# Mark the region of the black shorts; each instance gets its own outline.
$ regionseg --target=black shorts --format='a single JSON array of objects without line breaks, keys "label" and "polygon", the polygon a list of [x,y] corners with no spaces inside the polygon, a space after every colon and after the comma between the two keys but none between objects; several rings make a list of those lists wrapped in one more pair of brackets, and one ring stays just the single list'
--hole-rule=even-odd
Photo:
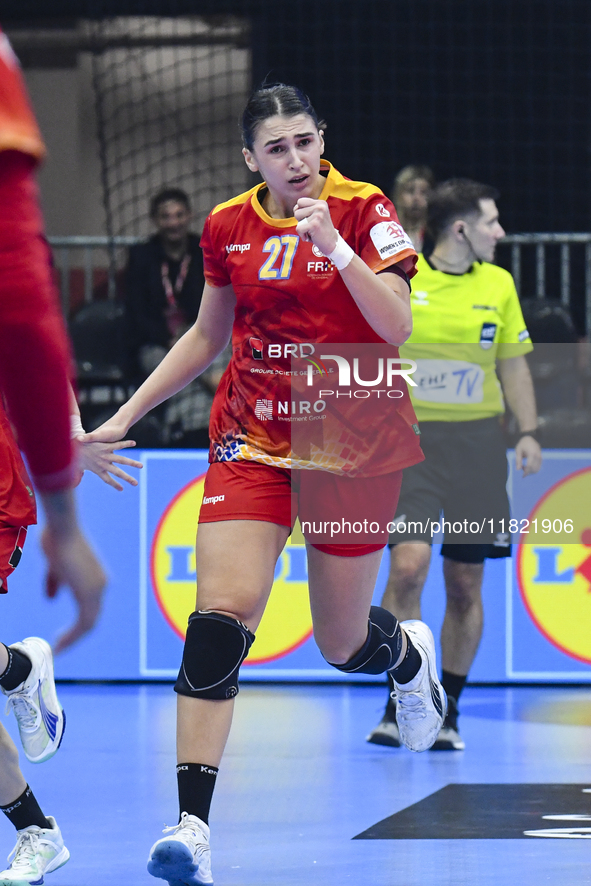
[{"label": "black shorts", "polygon": [[434,535],[443,530],[444,540],[440,554],[458,562],[482,563],[484,559],[511,556],[509,527],[510,511],[506,488],[508,469],[505,440],[497,418],[461,422],[424,422],[421,426],[421,443],[426,460],[404,471],[396,519],[397,530],[389,536],[389,546],[404,542],[432,542]]}]

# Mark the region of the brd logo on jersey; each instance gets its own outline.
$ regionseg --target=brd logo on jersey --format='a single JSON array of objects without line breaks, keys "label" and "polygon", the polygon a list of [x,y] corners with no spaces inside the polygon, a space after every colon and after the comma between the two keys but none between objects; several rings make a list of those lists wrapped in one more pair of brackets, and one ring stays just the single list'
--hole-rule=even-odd
[{"label": "brd logo on jersey", "polygon": [[248,341],[251,349],[252,357],[257,360],[264,360],[266,351],[266,356],[270,359],[293,359],[298,357],[303,358],[308,357],[316,352],[313,344],[306,342],[293,343],[293,342],[274,343],[264,342],[259,336],[251,336]]},{"label": "brd logo on jersey", "polygon": [[260,338],[256,337],[252,337],[248,340],[252,350],[252,355],[254,359],[261,360],[263,359],[263,342]]},{"label": "brd logo on jersey", "polygon": [[[183,488],[171,501],[163,514],[153,537],[150,560],[152,585],[158,606],[169,625],[180,638],[184,639],[188,618],[194,610],[197,579],[195,565],[195,533],[203,495],[205,475],[201,475]],[[288,543],[280,557],[275,572],[275,580],[267,607],[245,665],[261,664],[283,657],[305,642],[311,636],[312,628],[308,596],[306,546]]]},{"label": "brd logo on jersey", "polygon": [[[589,508],[591,497],[591,468],[586,468],[569,475],[552,487],[538,502],[529,517],[531,527],[535,526],[535,533],[522,537],[519,547],[517,568],[519,587],[523,601],[535,625],[551,643],[570,656],[581,661],[591,662],[591,512]],[[563,531],[565,521],[572,521],[573,532]]]}]

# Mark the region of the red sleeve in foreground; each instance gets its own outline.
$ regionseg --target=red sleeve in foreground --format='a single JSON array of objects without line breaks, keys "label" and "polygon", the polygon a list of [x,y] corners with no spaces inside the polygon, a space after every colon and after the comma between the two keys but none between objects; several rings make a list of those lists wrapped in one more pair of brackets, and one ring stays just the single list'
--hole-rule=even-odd
[{"label": "red sleeve in foreground", "polygon": [[35,162],[33,158],[16,151],[0,151],[0,386],[5,395],[11,418],[16,428],[20,446],[26,455],[34,482],[40,491],[57,491],[73,485],[75,468],[69,427],[68,384],[70,358],[66,334],[51,276],[48,248],[43,238],[42,224],[33,172]]}]

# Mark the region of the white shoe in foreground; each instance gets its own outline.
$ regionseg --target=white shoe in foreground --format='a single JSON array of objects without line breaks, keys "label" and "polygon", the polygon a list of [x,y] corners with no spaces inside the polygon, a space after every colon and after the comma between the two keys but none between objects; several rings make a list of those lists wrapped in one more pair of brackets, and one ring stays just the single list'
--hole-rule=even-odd
[{"label": "white shoe in foreground", "polygon": [[434,639],[429,627],[421,620],[408,620],[400,623],[422,658],[422,665],[417,675],[408,684],[399,684],[395,682],[396,716],[401,742],[410,750],[419,752],[429,749],[435,741],[443,724],[447,709],[447,700],[445,692],[437,676]]},{"label": "white shoe in foreground", "polygon": [[31,826],[17,832],[18,836],[16,846],[7,859],[10,863],[8,868],[0,873],[0,886],[41,886],[44,882],[44,875],[53,871],[64,865],[70,857],[70,853],[64,845],[60,830],[53,818],[48,815],[48,819],[52,826],[52,829],[43,829],[36,826]]},{"label": "white shoe in foreground", "polygon": [[210,828],[197,817],[183,812],[180,823],[176,826],[165,828],[164,833],[171,832],[170,836],[160,839],[152,847],[148,861],[148,872],[154,876],[168,881],[171,886],[211,886],[213,882],[211,871],[211,857],[209,843]]},{"label": "white shoe in foreground", "polygon": [[42,638],[30,637],[11,645],[29,658],[32,664],[31,672],[25,681],[15,689],[10,691],[2,690],[7,697],[7,714],[12,706],[16,718],[25,755],[30,762],[39,763],[46,761],[55,754],[61,743],[65,727],[65,716],[57,696],[53,671],[53,659],[50,645]]}]

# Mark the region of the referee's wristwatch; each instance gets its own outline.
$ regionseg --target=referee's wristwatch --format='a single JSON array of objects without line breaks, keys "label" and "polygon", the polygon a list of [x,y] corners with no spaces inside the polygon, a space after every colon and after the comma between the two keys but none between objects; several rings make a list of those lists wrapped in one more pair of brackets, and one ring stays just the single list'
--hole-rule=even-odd
[{"label": "referee's wristwatch", "polygon": [[517,442],[523,438],[523,437],[528,436],[532,437],[536,442],[540,443],[539,432],[539,427],[531,430],[520,431]]}]

